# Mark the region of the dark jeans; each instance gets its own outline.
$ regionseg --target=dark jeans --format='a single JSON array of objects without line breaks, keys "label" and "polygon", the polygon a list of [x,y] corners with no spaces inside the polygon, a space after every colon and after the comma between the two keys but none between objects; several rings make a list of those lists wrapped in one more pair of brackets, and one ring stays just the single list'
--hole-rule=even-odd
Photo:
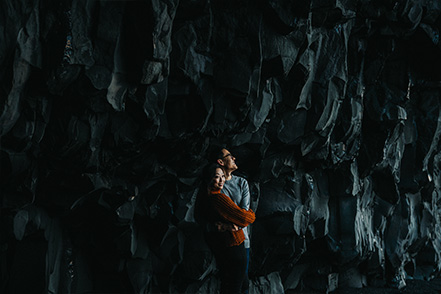
[{"label": "dark jeans", "polygon": [[245,248],[246,254],[246,266],[245,277],[244,282],[242,286],[242,293],[247,294],[249,293],[249,284],[248,271],[249,267],[250,253],[250,248]]},{"label": "dark jeans", "polygon": [[221,294],[239,294],[248,291],[248,280],[246,272],[247,264],[247,259],[246,250],[243,243],[241,245],[229,247],[214,246],[213,251],[220,274],[221,284]]}]

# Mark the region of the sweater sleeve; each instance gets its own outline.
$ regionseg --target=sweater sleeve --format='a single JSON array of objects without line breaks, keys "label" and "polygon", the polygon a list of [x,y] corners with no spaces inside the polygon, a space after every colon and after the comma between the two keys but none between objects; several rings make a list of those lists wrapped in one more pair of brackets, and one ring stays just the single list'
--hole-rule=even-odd
[{"label": "sweater sleeve", "polygon": [[245,227],[254,222],[255,220],[255,215],[252,209],[248,210],[241,208],[234,203],[229,197],[221,193],[212,193],[211,195],[214,207],[221,217],[228,221],[233,223],[241,227]]}]

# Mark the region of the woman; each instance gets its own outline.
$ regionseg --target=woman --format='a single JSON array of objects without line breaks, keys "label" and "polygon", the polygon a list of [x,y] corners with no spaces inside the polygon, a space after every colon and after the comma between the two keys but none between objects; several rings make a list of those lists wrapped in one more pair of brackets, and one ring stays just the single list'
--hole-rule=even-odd
[{"label": "woman", "polygon": [[243,228],[254,222],[255,218],[255,213],[251,210],[248,211],[239,207],[227,196],[220,192],[225,182],[225,176],[223,170],[218,166],[212,166],[208,172],[211,179],[208,185],[207,213],[212,223],[227,223],[231,224],[231,229],[227,230],[217,229],[207,233],[207,239],[212,248],[219,269],[221,281],[221,293],[226,293],[230,294],[241,293],[241,290],[248,289],[247,284],[243,289],[243,283],[248,283],[248,279],[246,279],[246,251],[243,243],[245,239]]}]

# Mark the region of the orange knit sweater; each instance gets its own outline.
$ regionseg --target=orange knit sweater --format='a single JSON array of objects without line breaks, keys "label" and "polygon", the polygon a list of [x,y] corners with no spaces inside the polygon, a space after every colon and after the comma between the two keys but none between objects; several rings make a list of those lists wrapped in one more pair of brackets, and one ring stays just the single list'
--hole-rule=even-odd
[{"label": "orange knit sweater", "polygon": [[[209,196],[213,207],[221,218],[225,221],[235,224],[240,227],[245,227],[254,222],[255,220],[255,214],[252,210],[248,210],[241,208],[234,203],[229,197],[219,191],[211,191]],[[232,232],[231,231],[225,232],[225,240],[228,247],[240,245],[245,239],[244,233],[242,229]]]}]

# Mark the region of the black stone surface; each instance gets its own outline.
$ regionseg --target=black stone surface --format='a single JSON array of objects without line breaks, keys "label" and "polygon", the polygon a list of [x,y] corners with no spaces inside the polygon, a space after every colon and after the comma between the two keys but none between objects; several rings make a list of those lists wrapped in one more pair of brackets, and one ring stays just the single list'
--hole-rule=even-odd
[{"label": "black stone surface", "polygon": [[219,286],[215,263],[194,212],[203,169],[213,146],[224,143],[236,157],[240,174],[249,180],[257,220],[251,227],[251,256],[250,273],[252,293],[273,293],[307,291],[325,292],[380,287],[394,291],[426,291],[414,284],[438,277],[441,264],[441,179],[440,175],[441,145],[441,56],[439,39],[441,4],[437,1],[312,0],[308,1],[181,0],[135,1],[78,0],[44,1],[5,0],[0,2],[0,97],[1,293],[23,293],[31,283],[41,293],[213,293]]}]

